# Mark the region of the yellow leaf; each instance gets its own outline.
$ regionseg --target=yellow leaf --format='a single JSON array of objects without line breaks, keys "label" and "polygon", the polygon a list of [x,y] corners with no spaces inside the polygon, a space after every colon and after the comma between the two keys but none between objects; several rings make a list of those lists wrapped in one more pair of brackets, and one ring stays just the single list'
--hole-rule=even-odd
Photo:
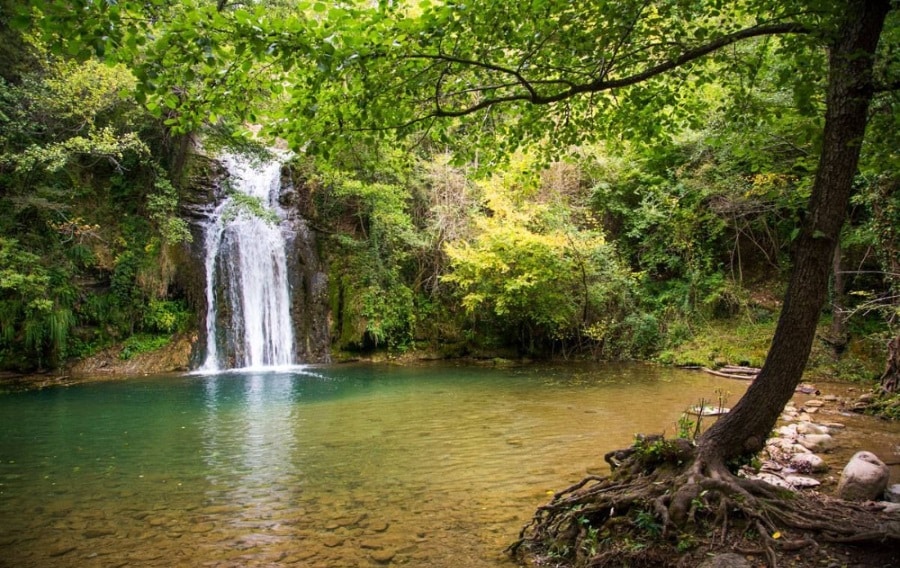
[{"label": "yellow leaf", "polygon": [[772,536],[773,539],[778,539],[782,536],[780,532],[776,531]]}]

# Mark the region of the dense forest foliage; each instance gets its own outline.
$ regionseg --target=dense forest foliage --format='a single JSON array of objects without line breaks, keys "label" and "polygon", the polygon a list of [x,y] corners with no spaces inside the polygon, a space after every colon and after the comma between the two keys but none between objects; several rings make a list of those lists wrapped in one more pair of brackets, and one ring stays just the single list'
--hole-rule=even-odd
[{"label": "dense forest foliage", "polygon": [[70,359],[84,356],[111,342],[138,341],[142,334],[169,334],[184,328],[189,318],[186,305],[169,287],[174,267],[170,247],[189,237],[185,221],[177,217],[178,193],[168,175],[175,144],[164,126],[134,100],[135,80],[129,68],[96,60],[77,61],[52,54],[27,33],[9,29],[10,3],[6,3],[2,17],[4,50],[0,74],[0,252],[2,276],[0,303],[0,364],[3,368],[29,370],[58,366]]},{"label": "dense forest foliage", "polygon": [[[313,34],[351,25],[352,8],[305,3],[154,3],[161,23],[169,10],[195,13],[170,29],[150,18],[130,33],[115,2],[95,21],[85,17],[83,39],[60,42],[68,17],[39,2],[43,20],[5,0],[0,13],[0,192],[0,368],[22,370],[51,368],[114,344],[125,344],[123,355],[155,347],[196,325],[195,306],[176,278],[190,234],[179,208],[190,190],[182,167],[190,154],[220,147],[265,146],[281,135],[298,151],[290,168],[309,201],[307,213],[328,266],[333,346],[341,352],[426,349],[441,355],[572,356],[604,359],[660,357],[667,362],[761,362],[766,349],[723,352],[721,346],[683,351],[692,340],[712,330],[760,326],[770,335],[789,268],[789,254],[810,192],[821,142],[825,53],[794,38],[763,37],[742,43],[682,72],[674,82],[636,86],[623,93],[633,110],[621,113],[614,96],[592,111],[571,107],[573,124],[594,123],[591,135],[574,138],[557,122],[525,127],[530,109],[515,105],[480,115],[480,125],[450,117],[439,129],[429,121],[404,123],[403,128],[349,133],[334,128],[348,110],[340,93],[314,73],[334,73],[340,65],[323,46],[347,49],[351,33],[317,45]],[[820,339],[835,358],[855,344],[880,352],[886,340],[897,335],[900,280],[897,94],[886,89],[875,96],[848,222],[835,261],[829,309],[823,312]],[[283,36],[300,20],[316,24],[280,46],[253,29]],[[90,25],[109,25],[100,44]],[[421,10],[412,6],[402,13],[413,22]],[[434,34],[446,21],[422,24]],[[585,39],[569,26],[572,43]],[[432,19],[453,15],[424,10]]]}]

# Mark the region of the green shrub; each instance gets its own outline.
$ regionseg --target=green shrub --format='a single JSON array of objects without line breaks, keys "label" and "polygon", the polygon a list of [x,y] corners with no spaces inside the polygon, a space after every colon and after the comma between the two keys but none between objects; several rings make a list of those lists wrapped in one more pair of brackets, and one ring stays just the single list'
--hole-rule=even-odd
[{"label": "green shrub", "polygon": [[122,350],[118,357],[123,360],[128,360],[136,355],[157,350],[167,345],[171,340],[171,336],[165,335],[138,334],[130,337],[124,342]]}]

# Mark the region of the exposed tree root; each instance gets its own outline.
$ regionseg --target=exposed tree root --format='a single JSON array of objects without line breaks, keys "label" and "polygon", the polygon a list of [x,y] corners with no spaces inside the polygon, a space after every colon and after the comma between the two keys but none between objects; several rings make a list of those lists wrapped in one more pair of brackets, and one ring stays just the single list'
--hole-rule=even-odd
[{"label": "exposed tree root", "polygon": [[878,505],[847,502],[814,493],[796,494],[756,480],[737,477],[724,467],[703,459],[684,441],[667,441],[658,437],[639,440],[633,448],[606,454],[614,472],[608,477],[591,476],[554,495],[550,503],[538,508],[531,522],[522,529],[519,539],[508,548],[509,552],[536,565],[609,566],[674,566],[685,562],[692,552],[700,556],[709,550],[731,550],[746,554],[761,554],[770,566],[777,566],[779,557],[800,550],[814,550],[823,543],[864,543],[890,547],[900,543],[900,513],[886,514]]}]

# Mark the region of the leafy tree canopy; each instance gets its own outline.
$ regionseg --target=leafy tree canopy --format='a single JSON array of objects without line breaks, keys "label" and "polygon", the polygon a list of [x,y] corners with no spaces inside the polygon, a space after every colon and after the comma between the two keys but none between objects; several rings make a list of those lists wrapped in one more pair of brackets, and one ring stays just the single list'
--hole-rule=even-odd
[{"label": "leafy tree canopy", "polygon": [[[174,128],[191,132],[207,122],[233,118],[266,123],[269,132],[285,137],[295,146],[330,152],[343,144],[379,137],[390,130],[458,148],[502,151],[531,142],[552,141],[559,146],[618,136],[648,137],[702,124],[693,110],[724,99],[706,87],[735,76],[734,93],[746,92],[771,53],[788,62],[764,78],[791,89],[796,104],[815,114],[822,74],[822,51],[811,48],[827,42],[840,3],[828,1],[788,3],[759,0],[686,2],[535,0],[531,2],[499,3],[488,0],[437,2],[352,2],[242,3],[191,1],[118,2],[69,0],[62,2],[32,2],[31,11],[19,19],[41,18],[38,28],[65,54],[98,54],[133,65],[141,86],[141,100]],[[882,65],[885,75],[897,64]]]}]

